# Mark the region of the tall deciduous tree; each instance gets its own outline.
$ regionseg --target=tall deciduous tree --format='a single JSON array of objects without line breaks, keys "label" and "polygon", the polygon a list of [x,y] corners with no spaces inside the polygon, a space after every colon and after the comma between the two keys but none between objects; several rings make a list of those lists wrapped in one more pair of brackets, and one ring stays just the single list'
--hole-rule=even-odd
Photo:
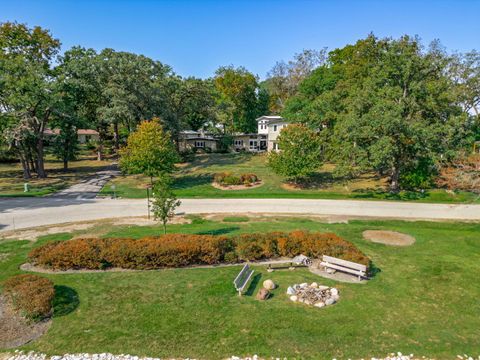
[{"label": "tall deciduous tree", "polygon": [[[60,42],[52,37],[48,31],[39,27],[29,28],[23,24],[6,22],[0,25],[0,115],[9,125],[4,134],[10,144],[16,151],[23,166],[25,178],[29,178],[32,170],[35,170],[40,178],[46,177],[44,166],[44,133],[54,110],[55,98],[58,94],[52,90],[53,76],[52,63],[60,47]],[[34,164],[34,169],[30,166]]]},{"label": "tall deciduous tree", "polygon": [[309,176],[318,170],[322,163],[321,144],[320,138],[317,133],[306,126],[302,124],[292,124],[282,129],[278,139],[279,151],[274,151],[269,154],[268,161],[268,165],[278,174],[293,180],[296,182],[301,179]]},{"label": "tall deciduous tree", "polygon": [[273,113],[280,113],[284,108],[286,101],[297,93],[299,84],[312,73],[312,71],[323,64],[326,58],[326,48],[319,50],[308,50],[306,49],[299,53],[295,54],[293,59],[287,62],[283,61],[277,62],[267,75],[267,79],[264,83],[265,88],[267,89],[271,97],[270,106]]},{"label": "tall deciduous tree", "polygon": [[255,119],[260,115],[259,111],[258,94],[258,83],[257,78],[243,67],[235,68],[231,66],[229,67],[220,67],[216,72],[214,80],[215,86],[219,95],[219,111],[221,112],[220,119],[223,121],[225,128],[232,132],[242,132],[247,133],[255,131],[257,126]]},{"label": "tall deciduous tree", "polygon": [[150,177],[151,185],[153,185],[153,178],[168,174],[174,171],[175,165],[179,158],[173,143],[168,132],[164,131],[159,119],[154,119],[150,121],[142,121],[139,125],[136,131],[131,134],[128,138],[126,147],[120,150],[120,160],[119,165],[123,172],[130,174],[143,174]]},{"label": "tall deciduous tree", "polygon": [[[389,176],[391,190],[395,192],[400,188],[400,181],[406,174],[417,171],[433,173],[435,163],[449,156],[449,152],[454,151],[465,128],[467,118],[457,105],[451,79],[447,76],[448,58],[438,46],[433,46],[425,52],[418,39],[405,36],[397,40],[389,39],[379,39],[371,35],[365,39],[329,54],[329,69],[323,70],[316,87],[312,88],[317,94],[300,105],[300,112],[316,108],[329,122],[325,131],[329,140],[331,159],[337,163],[339,170],[348,173],[373,170]],[[335,77],[329,86],[330,75]]]}]

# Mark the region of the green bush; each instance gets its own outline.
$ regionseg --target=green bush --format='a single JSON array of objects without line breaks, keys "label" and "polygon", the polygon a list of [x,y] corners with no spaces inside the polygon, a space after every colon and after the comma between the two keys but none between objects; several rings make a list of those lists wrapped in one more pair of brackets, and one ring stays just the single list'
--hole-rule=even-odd
[{"label": "green bush", "polygon": [[258,176],[252,173],[243,174],[239,176],[235,175],[230,172],[221,172],[223,173],[218,173],[214,175],[214,182],[224,186],[237,185],[250,185],[259,181]]}]

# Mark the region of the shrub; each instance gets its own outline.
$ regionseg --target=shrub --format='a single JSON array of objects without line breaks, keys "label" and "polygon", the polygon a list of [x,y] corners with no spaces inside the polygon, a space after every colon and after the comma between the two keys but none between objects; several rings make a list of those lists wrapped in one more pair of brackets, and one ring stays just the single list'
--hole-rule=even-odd
[{"label": "shrub", "polygon": [[257,175],[252,173],[245,173],[247,174],[242,174],[240,177],[242,183],[245,184],[250,184],[255,183],[259,181],[259,179]]},{"label": "shrub", "polygon": [[20,311],[23,316],[33,320],[40,320],[51,315],[53,302],[55,291],[53,283],[48,279],[32,274],[22,274],[11,277],[4,282],[4,293],[6,297],[12,304],[17,311]]},{"label": "shrub", "polygon": [[258,176],[252,173],[243,174],[239,176],[235,175],[230,172],[223,172],[215,174],[214,179],[215,182],[221,185],[227,186],[232,185],[249,185],[258,182],[259,180]]},{"label": "shrub", "polygon": [[204,235],[169,234],[159,237],[147,237],[139,239],[76,239],[68,241],[50,243],[30,251],[29,257],[33,263],[55,269],[63,270],[68,269],[103,269],[107,267],[117,267],[131,269],[151,269],[167,267],[178,267],[196,264],[214,264],[222,262],[226,253],[234,249],[232,240],[222,236]]},{"label": "shrub", "polygon": [[324,254],[368,265],[370,260],[352,244],[334,234],[328,233],[312,233],[301,231],[295,231],[290,233],[275,232],[260,234],[245,234],[230,238],[223,236],[179,234],[169,234],[159,237],[147,237],[139,239],[77,239],[66,241],[49,243],[31,251],[29,257],[34,264],[60,270],[73,269],[103,269],[109,267],[116,267],[130,269],[154,269],[168,267],[178,267],[205,264],[217,264],[223,262],[233,263],[239,260],[246,261],[273,258],[281,256],[288,257],[304,254],[310,257],[317,258]]}]

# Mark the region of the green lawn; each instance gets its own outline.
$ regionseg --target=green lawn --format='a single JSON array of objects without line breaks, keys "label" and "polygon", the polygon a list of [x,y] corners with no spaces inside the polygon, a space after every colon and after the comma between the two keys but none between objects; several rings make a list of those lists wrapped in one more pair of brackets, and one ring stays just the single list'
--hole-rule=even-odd
[{"label": "green lawn", "polygon": [[[82,150],[77,160],[70,162],[68,171],[63,171],[63,162],[55,158],[50,154],[46,155],[45,166],[47,173],[47,179],[41,179],[33,178],[27,181],[23,180],[23,173],[20,163],[0,163],[0,197],[19,197],[23,196],[34,197],[47,195],[63,189],[111,165],[111,161],[97,161],[95,155],[90,151]],[[26,181],[29,185],[30,192],[24,193],[24,184]]]},{"label": "green lawn", "polygon": [[[328,224],[307,219],[273,218],[263,221],[252,219],[246,222],[209,221],[194,217],[192,224],[169,226],[169,232],[224,234],[229,235],[244,232],[303,229],[334,232],[353,242],[370,257],[380,271],[367,285],[335,283],[318,277],[304,270],[267,272],[264,267],[255,267],[256,277],[246,296],[239,298],[231,284],[240,267],[208,269],[184,269],[134,272],[48,275],[55,283],[58,293],[53,324],[47,334],[22,349],[51,353],[82,352],[107,352],[166,357],[191,357],[207,359],[220,359],[233,354],[323,359],[376,356],[383,356],[392,351],[398,351],[442,359],[453,358],[458,354],[480,355],[480,281],[480,224],[383,221],[354,221],[349,224]],[[291,303],[285,293],[288,284],[311,281],[338,286],[341,292],[340,303],[327,308],[317,309]],[[48,235],[35,243],[24,241],[0,241],[0,282],[10,275],[19,273],[18,266],[25,261],[27,252],[33,247],[54,239],[63,240],[89,231],[84,230],[71,234]],[[416,237],[417,241],[413,246],[403,248],[389,247],[362,240],[361,234],[364,229],[385,229],[401,231]],[[108,236],[128,236],[137,237],[162,233],[161,227],[124,226],[112,228],[104,224]],[[265,302],[256,301],[254,297],[262,281],[270,277],[280,285],[272,299]]]},{"label": "green lawn", "polygon": [[[393,200],[429,202],[456,203],[480,203],[478,195],[462,191],[453,193],[440,189],[433,189],[423,193],[417,192],[403,192],[394,195],[386,191],[386,179],[376,177],[372,175],[364,175],[358,178],[347,181],[335,179],[332,174],[334,166],[327,164],[316,174],[308,187],[300,190],[296,189],[286,188],[282,177],[274,174],[266,165],[266,155],[255,155],[247,154],[201,154],[196,156],[192,162],[180,165],[175,175],[175,188],[177,196],[183,198],[309,198],[342,199]],[[214,173],[229,171],[239,174],[252,172],[256,174],[264,181],[262,186],[246,190],[228,191],[215,188],[211,185]],[[125,198],[141,198],[146,197],[145,187],[149,182],[148,178],[141,176],[122,176],[107,184],[102,191],[103,195],[112,196],[112,184],[115,184],[116,195]]]}]

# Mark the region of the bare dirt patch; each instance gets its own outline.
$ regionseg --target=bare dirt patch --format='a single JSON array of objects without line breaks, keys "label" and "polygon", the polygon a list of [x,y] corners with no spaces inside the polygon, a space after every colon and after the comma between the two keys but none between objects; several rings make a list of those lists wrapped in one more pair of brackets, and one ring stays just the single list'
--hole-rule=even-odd
[{"label": "bare dirt patch", "polygon": [[37,323],[31,322],[18,314],[4,298],[0,295],[0,348],[5,349],[18,347],[38,338],[47,331],[51,324],[51,318]]},{"label": "bare dirt patch", "polygon": [[[120,218],[112,220],[112,225],[127,225],[146,226],[150,226],[157,225],[160,223],[152,218],[148,219],[145,215],[141,217],[128,217]],[[169,220],[169,224],[187,224],[191,223],[191,220],[186,218],[183,216],[176,216]]]},{"label": "bare dirt patch", "polygon": [[56,226],[40,228],[34,228],[22,230],[10,231],[6,232],[2,234],[1,238],[6,239],[17,239],[35,241],[38,237],[59,233],[72,232],[76,231],[89,229],[96,224],[91,222],[89,223],[73,223],[60,226]]},{"label": "bare dirt patch", "polygon": [[368,230],[363,232],[364,239],[377,243],[394,246],[409,246],[415,243],[415,238],[409,235],[398,232],[393,231],[373,230]]},{"label": "bare dirt patch", "polygon": [[212,182],[211,185],[216,188],[222,190],[246,190],[259,187],[263,185],[263,181],[258,181],[258,182],[248,185],[232,185],[224,186],[219,184],[215,182]]}]

